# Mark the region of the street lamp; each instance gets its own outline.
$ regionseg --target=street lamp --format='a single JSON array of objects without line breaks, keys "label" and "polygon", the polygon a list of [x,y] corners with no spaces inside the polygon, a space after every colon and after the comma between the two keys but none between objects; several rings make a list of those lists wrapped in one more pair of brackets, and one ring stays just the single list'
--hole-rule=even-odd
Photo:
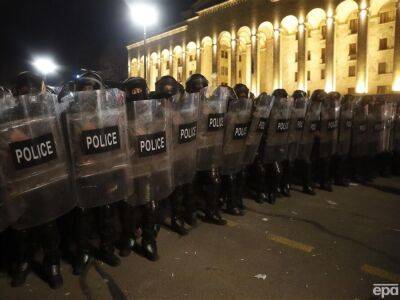
[{"label": "street lamp", "polygon": [[55,72],[58,68],[58,67],[52,59],[47,57],[39,57],[35,59],[34,60],[32,64],[38,72],[42,74],[44,77],[45,80],[46,78],[46,76]]},{"label": "street lamp", "polygon": [[138,25],[143,27],[144,52],[144,78],[147,79],[147,57],[146,53],[147,31],[147,27],[153,25],[157,22],[158,16],[158,11],[156,7],[152,4],[143,2],[134,3],[130,6],[130,10],[132,21]]}]

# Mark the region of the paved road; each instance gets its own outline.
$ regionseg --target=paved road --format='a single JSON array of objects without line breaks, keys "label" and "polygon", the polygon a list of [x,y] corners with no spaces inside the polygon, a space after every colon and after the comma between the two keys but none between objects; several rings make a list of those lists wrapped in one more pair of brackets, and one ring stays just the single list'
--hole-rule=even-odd
[{"label": "paved road", "polygon": [[247,199],[248,212],[245,217],[226,216],[230,221],[225,228],[202,223],[187,237],[181,238],[167,230],[162,230],[159,237],[160,261],[152,263],[135,254],[123,259],[120,267],[114,269],[96,261],[83,277],[73,277],[70,265],[63,264],[64,288],[54,292],[35,275],[31,274],[25,286],[17,289],[9,287],[8,280],[4,275],[0,278],[0,299],[186,299],[369,299],[372,295],[372,284],[400,282],[400,178],[378,180],[370,187],[354,186],[347,188],[335,187],[334,193],[318,191],[318,196],[313,197],[294,192],[291,198],[280,199],[276,205],[259,204]]}]

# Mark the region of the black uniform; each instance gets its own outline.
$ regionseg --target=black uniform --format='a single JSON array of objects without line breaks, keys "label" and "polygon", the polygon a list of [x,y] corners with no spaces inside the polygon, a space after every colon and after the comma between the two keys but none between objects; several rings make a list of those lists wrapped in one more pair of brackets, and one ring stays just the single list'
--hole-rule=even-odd
[{"label": "black uniform", "polygon": [[[133,207],[124,201],[120,203],[120,214],[122,230],[120,242],[120,256],[127,256],[138,246],[136,232],[141,228],[142,236],[141,247],[144,254],[148,259],[154,261],[158,260],[158,252],[156,240],[157,234],[160,229],[157,205],[154,201],[152,201],[146,204]],[[133,113],[131,112],[129,103],[133,103],[135,101],[145,100],[149,99],[149,92],[145,79],[138,77],[133,77],[123,81],[122,88],[126,94],[127,110],[128,120],[133,119]]]},{"label": "black uniform", "polygon": [[[35,253],[35,249],[34,245],[41,244],[44,253],[43,264],[43,273],[51,288],[56,289],[62,286],[63,280],[60,270],[60,236],[56,220],[35,227],[22,230],[13,229],[10,233],[12,237],[12,267],[11,272],[12,280],[11,285],[15,287],[21,286],[25,283],[27,275],[29,274],[31,266],[31,262]],[[16,77],[16,96],[32,94],[37,94],[45,92],[45,87],[43,79],[38,75],[28,72],[23,72]]]}]

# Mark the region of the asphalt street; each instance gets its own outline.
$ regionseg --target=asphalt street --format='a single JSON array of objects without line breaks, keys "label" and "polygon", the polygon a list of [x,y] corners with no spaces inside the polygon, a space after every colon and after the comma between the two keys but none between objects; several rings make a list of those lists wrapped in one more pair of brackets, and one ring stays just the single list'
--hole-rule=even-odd
[{"label": "asphalt street", "polygon": [[260,204],[248,199],[244,202],[248,209],[244,217],[225,216],[229,221],[227,226],[223,227],[202,223],[186,237],[180,237],[165,228],[161,230],[158,240],[160,261],[150,262],[136,253],[122,260],[122,265],[114,269],[97,261],[93,262],[87,272],[80,277],[73,276],[70,264],[63,263],[64,286],[59,290],[53,291],[37,276],[31,273],[24,287],[11,289],[8,276],[0,274],[0,299],[110,299],[114,300],[131,299],[371,299],[374,283],[400,283],[400,177],[386,179],[380,178],[367,187],[354,185],[348,188],[334,187],[333,193],[317,190],[317,196],[310,196],[294,191],[291,198],[280,198],[276,205]]}]

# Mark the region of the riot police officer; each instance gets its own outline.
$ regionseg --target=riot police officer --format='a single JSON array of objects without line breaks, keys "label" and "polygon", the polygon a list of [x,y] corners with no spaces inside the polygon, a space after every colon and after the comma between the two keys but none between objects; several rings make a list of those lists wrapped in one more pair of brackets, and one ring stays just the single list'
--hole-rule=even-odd
[{"label": "riot police officer", "polygon": [[[60,237],[56,219],[65,214],[73,208],[75,203],[70,192],[71,188],[69,184],[67,167],[63,143],[55,107],[57,99],[52,95],[45,93],[46,89],[43,79],[39,75],[29,72],[23,72],[18,75],[15,81],[16,98],[14,105],[11,104],[1,123],[18,120],[21,125],[16,128],[12,126],[6,131],[1,132],[1,143],[8,138],[13,146],[10,155],[17,155],[17,159],[11,166],[1,153],[1,161],[2,173],[9,177],[6,182],[0,183],[13,186],[1,186],[0,190],[14,190],[13,196],[6,193],[0,193],[5,197],[3,206],[13,206],[11,210],[13,215],[12,232],[12,267],[11,272],[12,280],[11,284],[16,287],[23,285],[30,270],[31,262],[35,253],[33,244],[40,242],[44,252],[43,265],[43,274],[51,288],[56,289],[62,285],[63,281],[60,271]],[[44,143],[46,147],[41,147],[41,155],[29,151],[35,151],[33,146],[29,147],[33,140],[37,143]],[[25,143],[24,154],[29,156],[18,155],[21,139]],[[18,185],[14,180],[15,175],[18,180]],[[0,149],[5,149],[1,144]],[[34,129],[30,127],[35,124]],[[6,167],[7,172],[3,173]]]},{"label": "riot police officer", "polygon": [[186,91],[189,93],[200,93],[199,115],[198,128],[197,172],[195,181],[199,191],[202,194],[204,202],[202,206],[205,216],[204,221],[218,225],[225,225],[226,221],[221,217],[219,204],[221,185],[221,178],[219,170],[222,154],[224,121],[228,96],[228,88],[221,86],[211,95],[207,95],[208,81],[202,74],[193,74],[190,79],[186,82]]},{"label": "riot police officer", "polygon": [[342,99],[340,108],[339,127],[338,140],[336,152],[333,159],[332,164],[332,173],[334,180],[334,184],[341,186],[349,186],[350,180],[350,163],[349,158],[351,142],[351,135],[353,122],[353,118],[354,96],[347,94]]},{"label": "riot police officer", "polygon": [[266,138],[264,144],[264,161],[266,169],[268,196],[268,202],[272,204],[276,203],[276,198],[279,191],[285,196],[290,196],[288,181],[287,154],[288,148],[288,140],[290,109],[291,104],[287,92],[283,89],[278,89],[273,92],[273,105],[271,110],[266,133]]},{"label": "riot police officer", "polygon": [[[197,121],[197,108],[193,107],[186,107],[190,116],[186,116],[184,110],[185,106],[183,102],[190,99],[185,99],[184,88],[171,76],[167,75],[162,77],[155,83],[155,91],[152,98],[157,99],[166,99],[170,102],[172,109],[172,125],[173,135],[172,139],[174,174],[174,184],[175,188],[169,199],[171,210],[171,229],[181,235],[186,235],[188,230],[185,226],[185,206],[189,205],[186,210],[191,209],[188,207],[192,206],[193,193],[192,182],[194,176],[195,166],[195,156],[192,155],[196,149],[195,144],[191,145],[190,141],[186,141],[183,139],[179,139],[179,126],[185,126],[184,119],[190,118],[191,123]],[[185,175],[189,178],[182,179],[187,167],[190,167],[189,173]],[[190,143],[190,147],[188,153],[184,150]],[[194,219],[189,223],[194,224]]]},{"label": "riot police officer", "polygon": [[[94,255],[112,267],[120,265],[120,259],[114,254],[115,248],[114,244],[116,235],[115,222],[115,203],[123,199],[123,193],[120,193],[123,178],[124,170],[111,170],[106,166],[101,166],[100,158],[94,148],[90,151],[83,151],[79,142],[79,137],[90,133],[95,134],[97,126],[103,126],[95,122],[101,121],[98,116],[90,117],[102,109],[99,104],[103,101],[109,101],[115,104],[117,100],[101,94],[106,93],[101,75],[93,71],[86,70],[75,79],[74,86],[75,90],[71,98],[72,103],[67,111],[67,124],[64,123],[70,140],[69,146],[71,153],[71,160],[74,165],[74,182],[76,186],[78,205],[73,214],[74,222],[74,236],[76,244],[76,254],[73,264],[73,273],[78,276],[84,271]],[[97,229],[100,239],[100,245],[97,251],[93,251],[90,241],[91,234],[93,227]],[[85,174],[85,166],[92,168],[89,175]],[[103,153],[109,157],[110,149],[106,148]],[[66,96],[62,101],[68,101]],[[117,158],[120,154],[115,154]],[[108,160],[110,158],[102,158]]]},{"label": "riot police officer", "polygon": [[[126,202],[121,203],[121,211],[120,211],[122,231],[120,243],[120,256],[127,256],[138,247],[137,233],[140,228],[142,233],[141,249],[145,257],[152,261],[158,260],[158,251],[156,239],[158,231],[160,227],[158,214],[157,203],[151,196],[152,184],[159,184],[162,189],[164,186],[162,182],[155,182],[151,179],[153,175],[149,170],[146,161],[142,162],[142,159],[135,154],[132,157],[133,171],[140,174],[133,178],[134,190],[134,196]],[[145,79],[138,77],[132,77],[127,79],[122,83],[122,87],[126,95],[126,99],[128,120],[128,127],[130,143],[132,145],[136,143],[136,138],[139,134],[143,135],[144,127],[148,125],[143,123],[139,120],[140,113],[148,113],[149,116],[154,116],[146,111],[147,106],[153,103],[149,100],[149,91]],[[143,103],[143,108],[141,111],[139,103]],[[137,153],[137,148],[132,150]]]},{"label": "riot police officer", "polygon": [[245,84],[236,84],[233,90],[230,89],[230,97],[228,101],[228,109],[226,118],[223,153],[223,159],[221,167],[222,181],[222,192],[227,208],[227,213],[234,215],[244,215],[243,192],[245,181],[244,166],[243,166],[246,147],[245,143],[248,133],[252,107],[252,102],[249,97],[249,90]]}]

